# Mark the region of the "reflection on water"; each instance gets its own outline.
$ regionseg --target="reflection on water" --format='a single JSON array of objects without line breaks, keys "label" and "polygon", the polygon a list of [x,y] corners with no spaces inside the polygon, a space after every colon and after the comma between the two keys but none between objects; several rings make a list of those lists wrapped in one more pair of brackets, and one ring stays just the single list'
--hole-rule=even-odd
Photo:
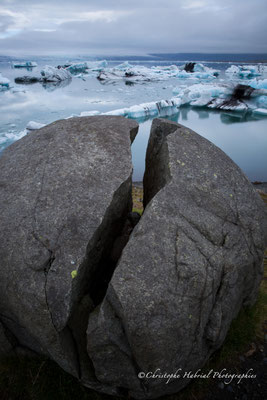
[{"label": "reflection on water", "polygon": [[52,92],[56,90],[57,89],[66,87],[71,84],[71,79],[66,79],[62,81],[52,82],[42,82],[42,87],[46,90],[50,92]]},{"label": "reflection on water", "polygon": [[251,112],[244,113],[240,113],[236,112],[237,113],[231,112],[233,113],[229,112],[225,113],[226,112],[222,112],[221,115],[221,122],[227,124],[237,123],[244,122],[253,121],[257,121],[262,119],[263,118],[259,116],[251,113]]},{"label": "reflection on water", "polygon": [[[200,108],[185,107],[181,107],[179,113],[173,116],[166,118],[179,123],[188,127],[212,142],[219,147],[239,165],[251,181],[267,181],[267,120],[263,118],[254,118],[251,114],[244,115],[238,114],[237,118],[231,114],[227,114],[217,110],[212,110],[208,111]],[[137,120],[140,124],[139,132],[132,146],[133,150],[133,159],[134,169],[133,180],[138,181],[142,180],[145,166],[145,151],[149,135],[152,120]],[[238,122],[243,123],[238,126]]]}]

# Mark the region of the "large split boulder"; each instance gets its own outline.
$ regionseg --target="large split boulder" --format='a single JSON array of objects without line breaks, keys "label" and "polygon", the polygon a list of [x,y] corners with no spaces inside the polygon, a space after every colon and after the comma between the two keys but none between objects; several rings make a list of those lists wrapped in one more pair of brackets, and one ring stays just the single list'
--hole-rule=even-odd
[{"label": "large split boulder", "polygon": [[49,356],[67,371],[99,389],[91,363],[86,353],[86,331],[88,315],[99,300],[95,294],[98,289],[103,291],[103,284],[96,273],[96,269],[101,265],[103,279],[111,265],[101,261],[110,253],[114,240],[119,234],[132,207],[131,189],[132,181],[131,142],[137,133],[138,125],[133,121],[120,117],[104,116],[76,118],[58,121],[28,135],[7,148],[0,160],[0,196],[1,210],[0,247],[0,344],[7,343],[6,331],[15,337],[19,344],[39,353]]},{"label": "large split boulder", "polygon": [[[135,398],[155,398],[165,394],[177,392],[191,380],[182,377],[187,372],[193,372],[202,367],[211,354],[222,345],[232,320],[236,317],[242,305],[250,305],[255,301],[263,270],[263,254],[267,241],[267,217],[264,204],[240,169],[217,147],[188,128],[166,120],[154,119],[146,157],[146,170],[144,179],[145,201],[146,208],[140,222],[135,228],[124,250],[110,283],[104,301],[90,314],[87,335],[88,353],[93,363],[97,379],[104,384],[116,386]],[[152,375],[178,374],[166,384],[167,378],[148,378]]]},{"label": "large split boulder", "polygon": [[[102,392],[118,395],[129,395],[139,399],[152,398],[178,391],[190,381],[182,375],[202,367],[211,354],[222,344],[231,322],[242,306],[251,304],[255,301],[262,274],[263,253],[267,240],[267,218],[264,204],[240,169],[218,148],[189,129],[169,121],[157,119],[153,122],[147,153],[144,186],[145,212],[131,234],[136,221],[131,211],[131,180],[132,170],[130,144],[137,132],[137,123],[120,117],[104,116],[76,118],[57,122],[31,133],[8,148],[0,158],[0,198],[1,206],[0,251],[0,356],[11,352],[12,348],[27,349],[50,357],[68,372],[79,378],[81,383]],[[168,383],[163,374],[176,374]],[[149,378],[154,372],[159,378]]]}]

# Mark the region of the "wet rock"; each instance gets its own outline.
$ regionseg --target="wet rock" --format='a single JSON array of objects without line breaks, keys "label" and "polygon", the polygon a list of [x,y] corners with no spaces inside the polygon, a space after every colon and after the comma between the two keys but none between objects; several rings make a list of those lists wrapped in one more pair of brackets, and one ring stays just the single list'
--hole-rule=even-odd
[{"label": "wet rock", "polygon": [[[0,280],[0,319],[21,345],[52,358],[67,371],[82,379],[86,376],[87,384],[91,379],[93,387],[98,388],[90,360],[86,354],[85,341],[85,334],[89,312],[94,308],[89,291],[92,277],[103,254],[111,250],[114,240],[121,230],[127,215],[131,210],[131,180],[132,170],[130,144],[137,132],[138,125],[133,121],[117,116],[75,118],[59,121],[31,133],[6,149],[0,160],[0,199],[2,207],[0,235],[1,239],[0,256],[1,263]],[[78,323],[75,314],[83,316]],[[83,372],[83,365],[89,366],[87,372]]]},{"label": "wet rock", "polygon": [[192,73],[194,72],[194,68],[196,63],[194,62],[188,62],[190,63],[186,63],[184,67],[184,70],[187,72]]},{"label": "wet rock", "polygon": [[161,371],[165,373],[174,373],[178,367],[185,371],[195,371],[203,366],[212,353],[222,345],[232,320],[236,317],[242,305],[254,304],[263,271],[262,264],[263,254],[267,241],[267,217],[264,204],[244,174],[221,150],[205,139],[189,129],[171,121],[154,119],[146,157],[146,171],[144,180],[145,202],[146,207],[143,216],[130,237],[112,277],[104,301],[90,314],[87,335],[87,348],[95,369],[96,377],[100,382],[122,388],[135,398],[153,398],[176,392],[190,382],[185,379],[173,379],[167,386],[164,379],[138,379],[139,372]]}]

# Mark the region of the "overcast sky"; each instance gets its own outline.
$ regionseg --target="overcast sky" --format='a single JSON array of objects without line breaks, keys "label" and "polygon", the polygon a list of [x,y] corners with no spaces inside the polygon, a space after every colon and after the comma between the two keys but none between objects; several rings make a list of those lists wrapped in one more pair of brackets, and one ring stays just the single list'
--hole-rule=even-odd
[{"label": "overcast sky", "polygon": [[199,52],[222,53],[267,53],[267,0],[131,0],[35,0],[0,0],[0,54],[18,56],[31,54],[40,55],[68,54],[75,55],[81,54],[85,55],[129,55],[165,52]]}]

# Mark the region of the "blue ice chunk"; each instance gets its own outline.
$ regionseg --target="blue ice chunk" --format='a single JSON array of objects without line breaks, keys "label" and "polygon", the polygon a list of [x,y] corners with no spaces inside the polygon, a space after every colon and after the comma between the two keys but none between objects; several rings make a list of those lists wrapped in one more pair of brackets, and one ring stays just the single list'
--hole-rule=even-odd
[{"label": "blue ice chunk", "polygon": [[254,88],[255,89],[267,89],[267,79],[259,80],[254,79],[254,80],[250,82],[250,86]]},{"label": "blue ice chunk", "polygon": [[10,80],[7,78],[3,77],[1,73],[0,74],[0,91],[2,91],[10,89]]},{"label": "blue ice chunk", "polygon": [[43,79],[43,81],[48,82],[57,82],[72,79],[71,73],[67,70],[63,68],[57,68],[50,66],[45,66],[41,71],[41,75]]},{"label": "blue ice chunk", "polygon": [[266,108],[267,110],[267,96],[266,96],[262,95],[264,96],[259,96],[256,101],[258,108]]},{"label": "blue ice chunk", "polygon": [[12,67],[15,68],[30,68],[37,67],[37,63],[35,62],[29,61],[25,61],[27,62],[12,62]]},{"label": "blue ice chunk", "polygon": [[115,68],[123,71],[129,69],[133,68],[133,64],[132,66],[128,61],[123,62],[125,63],[120,64],[117,66]]},{"label": "blue ice chunk", "polygon": [[72,74],[84,72],[88,69],[87,63],[85,62],[83,63],[76,63],[72,64],[68,67],[65,69],[67,70]]}]

